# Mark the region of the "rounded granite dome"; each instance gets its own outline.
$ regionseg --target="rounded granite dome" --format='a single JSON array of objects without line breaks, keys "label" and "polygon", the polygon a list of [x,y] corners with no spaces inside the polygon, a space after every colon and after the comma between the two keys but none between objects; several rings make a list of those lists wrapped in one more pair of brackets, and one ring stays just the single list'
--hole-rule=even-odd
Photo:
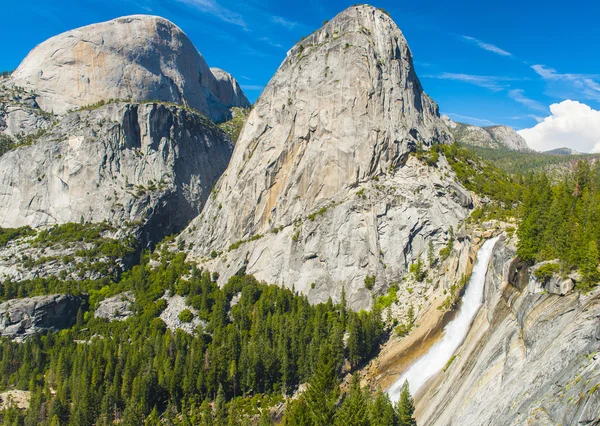
[{"label": "rounded granite dome", "polygon": [[34,91],[37,95],[37,100],[42,109],[60,114],[70,109],[113,99],[122,99],[138,101],[156,100],[188,105],[217,121],[228,118],[230,105],[224,104],[218,95],[218,82],[203,58],[183,31],[173,23],[161,17],[146,15],[133,15],[72,30],[53,37],[42,43],[32,50],[14,73],[12,79],[15,85]]}]

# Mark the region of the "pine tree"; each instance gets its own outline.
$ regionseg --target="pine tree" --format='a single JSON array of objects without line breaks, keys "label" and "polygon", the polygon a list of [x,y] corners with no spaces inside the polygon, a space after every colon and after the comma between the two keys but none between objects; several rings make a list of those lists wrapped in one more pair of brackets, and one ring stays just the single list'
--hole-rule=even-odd
[{"label": "pine tree", "polygon": [[208,400],[204,400],[200,408],[202,415],[202,419],[201,426],[213,426],[214,424],[213,418],[213,414],[210,406]]},{"label": "pine tree", "polygon": [[404,385],[403,385],[400,397],[396,407],[398,415],[399,422],[399,426],[415,426],[417,425],[416,421],[413,416],[414,412],[414,403],[411,395],[410,394],[408,381],[405,381]]},{"label": "pine tree", "polygon": [[339,394],[339,390],[336,364],[332,349],[328,345],[324,345],[321,349],[315,371],[309,383],[309,386],[304,395],[306,401],[307,409],[315,425],[332,425],[335,412],[335,407]]},{"label": "pine tree", "polygon": [[336,414],[334,425],[337,426],[369,426],[369,420],[368,399],[360,385],[360,378],[355,374],[352,379],[352,382],[350,390]]},{"label": "pine tree", "polygon": [[598,250],[597,245],[595,241],[590,241],[587,246],[587,250],[581,264],[580,268],[583,280],[583,283],[586,288],[590,288],[592,285],[596,284],[599,278],[598,267]]},{"label": "pine tree", "polygon": [[387,394],[378,389],[370,408],[369,418],[372,426],[384,425],[389,426],[398,426],[398,419],[394,407]]},{"label": "pine tree", "polygon": [[286,404],[285,413],[282,424],[284,426],[313,426],[314,424],[311,416],[308,410],[305,398],[303,396]]},{"label": "pine tree", "polygon": [[430,239],[428,246],[427,256],[429,265],[430,268],[434,266],[436,261],[434,248],[433,243]]},{"label": "pine tree", "polygon": [[227,422],[227,409],[224,391],[223,387],[220,383],[214,405],[215,409],[215,420],[214,422],[215,426],[226,426]]},{"label": "pine tree", "polygon": [[269,407],[262,409],[260,419],[258,426],[270,426],[273,424],[271,419]]},{"label": "pine tree", "polygon": [[347,327],[348,335],[347,345],[348,355],[348,359],[353,366],[357,365],[362,357],[362,352],[361,343],[363,340],[361,323],[358,314],[352,312],[349,313],[348,328]]}]

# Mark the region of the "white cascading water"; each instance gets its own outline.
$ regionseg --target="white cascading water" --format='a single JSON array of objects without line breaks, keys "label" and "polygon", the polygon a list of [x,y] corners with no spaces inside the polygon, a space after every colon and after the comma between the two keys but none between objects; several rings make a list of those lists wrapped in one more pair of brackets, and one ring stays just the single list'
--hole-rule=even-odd
[{"label": "white cascading water", "polygon": [[464,340],[475,316],[483,302],[483,290],[488,265],[491,258],[494,245],[498,237],[485,241],[477,255],[477,260],[463,297],[461,307],[455,319],[445,326],[441,339],[437,342],[394,383],[387,392],[392,401],[398,401],[404,382],[408,380],[410,390],[413,395],[432,377],[443,368]]}]

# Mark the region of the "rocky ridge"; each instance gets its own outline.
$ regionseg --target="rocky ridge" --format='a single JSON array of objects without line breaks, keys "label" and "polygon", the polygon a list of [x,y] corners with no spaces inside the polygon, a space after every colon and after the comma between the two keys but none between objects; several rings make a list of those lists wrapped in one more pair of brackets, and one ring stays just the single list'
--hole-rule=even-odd
[{"label": "rocky ridge", "polygon": [[456,141],[464,144],[487,148],[504,149],[523,152],[531,152],[532,150],[527,144],[524,138],[518,134],[515,130],[510,127],[501,125],[482,127],[461,123],[455,122],[446,116],[442,116],[445,123],[452,132]]},{"label": "rocky ridge", "polygon": [[193,221],[180,238],[194,245],[191,256],[206,260],[207,267],[218,272],[222,281],[242,269],[268,282],[291,286],[307,294],[312,302],[326,301],[328,297],[338,298],[344,285],[353,309],[368,308],[371,303],[370,291],[365,288],[365,277],[375,276],[375,292],[385,289],[391,281],[399,280],[431,240],[437,251],[448,241],[450,226],[455,228],[468,215],[472,202],[469,194],[452,177],[451,171],[443,159],[434,167],[427,167],[409,155],[414,150],[452,141],[451,135],[439,116],[437,106],[424,92],[413,68],[412,55],[400,30],[387,14],[371,6],[351,6],[292,48],[251,112],[237,142],[231,162],[200,216]]}]

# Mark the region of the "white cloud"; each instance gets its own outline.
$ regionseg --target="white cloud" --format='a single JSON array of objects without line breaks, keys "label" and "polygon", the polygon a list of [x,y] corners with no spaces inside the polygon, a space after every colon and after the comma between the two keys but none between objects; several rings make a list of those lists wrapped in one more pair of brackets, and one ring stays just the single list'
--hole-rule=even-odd
[{"label": "white cloud", "polygon": [[517,102],[518,102],[530,109],[535,110],[542,111],[546,111],[549,109],[539,102],[524,96],[524,91],[520,89],[517,89],[509,91],[508,96]]},{"label": "white cloud", "polygon": [[502,56],[512,56],[511,53],[496,46],[492,44],[486,43],[476,38],[468,36],[462,36],[463,39],[469,42],[473,43],[482,49],[495,53]]},{"label": "white cloud", "polygon": [[273,41],[271,38],[267,37],[263,37],[259,40],[262,41],[274,47],[281,48],[282,48],[282,45]]},{"label": "white cloud", "polygon": [[295,28],[299,24],[297,22],[291,21],[279,16],[272,16],[271,18],[272,22],[273,22],[286,28],[291,29]]},{"label": "white cloud", "polygon": [[464,82],[495,91],[501,91],[508,87],[504,82],[516,80],[508,77],[490,76],[485,76],[457,73],[451,73],[445,72],[437,75],[427,75],[426,77],[447,80],[452,80]]},{"label": "white cloud", "polygon": [[474,117],[462,115],[454,113],[447,113],[445,114],[451,117],[451,118],[455,118],[459,121],[463,120],[471,123],[475,123],[478,125],[487,126],[491,126],[497,124],[487,119],[482,119]]},{"label": "white cloud", "polygon": [[538,151],[545,151],[562,147],[567,147],[580,152],[600,152],[600,111],[593,109],[587,105],[573,100],[567,100],[550,106],[551,115],[547,117],[532,128],[520,130],[518,133],[526,140],[529,146]]},{"label": "white cloud", "polygon": [[229,23],[239,26],[245,29],[248,29],[246,23],[241,14],[230,10],[222,6],[215,0],[175,0],[193,7],[204,13],[212,15],[217,17],[223,21]]},{"label": "white cloud", "polygon": [[594,80],[599,77],[596,75],[565,73],[559,73],[554,69],[538,64],[530,67],[548,83],[547,90],[550,94],[561,97],[569,97],[575,95],[582,96],[587,99],[600,101],[600,84]]}]

